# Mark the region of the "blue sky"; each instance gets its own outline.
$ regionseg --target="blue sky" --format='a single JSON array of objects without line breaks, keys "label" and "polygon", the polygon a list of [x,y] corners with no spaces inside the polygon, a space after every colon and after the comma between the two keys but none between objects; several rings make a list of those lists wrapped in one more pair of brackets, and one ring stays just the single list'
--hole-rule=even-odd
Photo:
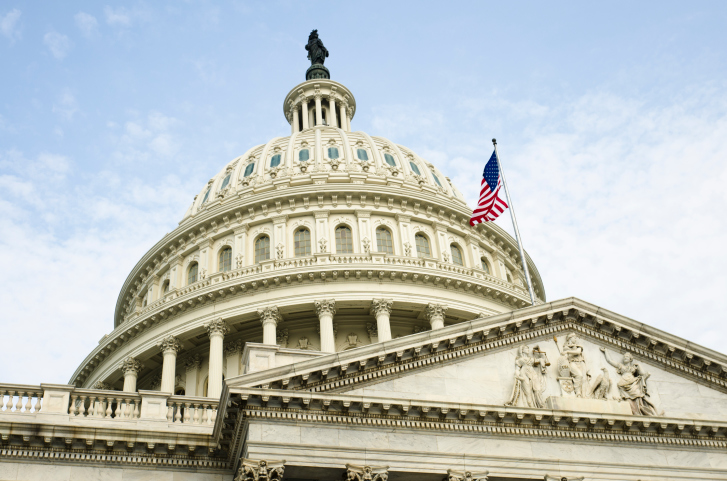
[{"label": "blue sky", "polygon": [[[333,78],[351,88],[358,101],[353,127],[404,144],[439,166],[473,202],[478,188],[476,179],[491,150],[490,138],[497,137],[527,249],[540,269],[550,300],[574,295],[725,353],[727,338],[722,300],[727,289],[727,215],[727,81],[727,5],[723,2],[611,2],[607,4],[520,2],[29,2],[9,0],[0,5],[0,262],[5,268],[0,280],[1,326],[5,339],[0,381],[29,383],[66,382],[77,365],[110,328],[117,294],[132,265],[163,235],[173,229],[202,185],[231,159],[253,146],[290,131],[281,111],[285,93],[303,79],[308,63],[303,46],[311,29],[317,28],[331,55],[327,62]],[[510,231],[508,217],[497,222]]]}]

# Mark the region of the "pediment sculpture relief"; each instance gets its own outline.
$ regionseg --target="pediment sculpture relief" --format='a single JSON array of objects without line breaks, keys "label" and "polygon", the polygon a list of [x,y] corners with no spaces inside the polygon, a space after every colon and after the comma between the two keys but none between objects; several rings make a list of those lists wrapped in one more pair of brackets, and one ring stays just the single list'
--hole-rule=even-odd
[{"label": "pediment sculpture relief", "polygon": [[605,348],[601,348],[608,363],[616,369],[621,378],[617,383],[618,390],[621,398],[629,403],[634,415],[656,416],[663,415],[663,412],[658,412],[656,408],[646,397],[649,397],[646,382],[651,374],[642,369],[640,365],[635,362],[632,355],[627,352],[624,354],[620,363],[613,360],[609,355]]},{"label": "pediment sculpture relief", "polygon": [[550,364],[547,359],[547,355],[536,346],[532,350],[532,354],[529,346],[525,345],[519,347],[515,365],[515,382],[510,399],[504,405],[511,406],[525,405],[525,407],[538,408],[546,407],[543,395],[546,388],[546,378],[547,368]]}]

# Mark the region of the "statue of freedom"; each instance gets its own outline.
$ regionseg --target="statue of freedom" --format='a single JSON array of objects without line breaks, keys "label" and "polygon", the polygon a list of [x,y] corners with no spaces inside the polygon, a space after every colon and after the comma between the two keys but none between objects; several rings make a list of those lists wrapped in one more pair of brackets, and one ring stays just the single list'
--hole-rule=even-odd
[{"label": "statue of freedom", "polygon": [[329,53],[318,36],[317,30],[314,30],[310,33],[308,42],[305,48],[308,52],[307,58],[311,61],[311,65],[320,64],[320,65],[324,64],[325,58],[329,56]]}]

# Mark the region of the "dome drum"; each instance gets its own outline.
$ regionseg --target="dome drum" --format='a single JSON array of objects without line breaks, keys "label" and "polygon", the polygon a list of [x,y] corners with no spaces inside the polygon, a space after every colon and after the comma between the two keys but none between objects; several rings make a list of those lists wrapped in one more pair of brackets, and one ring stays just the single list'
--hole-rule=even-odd
[{"label": "dome drum", "polygon": [[356,105],[354,96],[345,86],[332,80],[319,78],[306,81],[293,88],[286,96],[283,107],[285,116],[291,126],[291,133],[299,132],[316,126],[325,125],[339,128],[345,131],[351,131],[351,121],[355,113]]}]

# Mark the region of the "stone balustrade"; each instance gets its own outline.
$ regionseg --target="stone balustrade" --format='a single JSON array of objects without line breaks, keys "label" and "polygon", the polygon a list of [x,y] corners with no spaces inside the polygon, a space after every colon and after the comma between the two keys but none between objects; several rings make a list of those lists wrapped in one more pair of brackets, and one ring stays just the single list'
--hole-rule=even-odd
[{"label": "stone balustrade", "polygon": [[167,401],[167,421],[170,423],[181,423],[199,425],[214,425],[217,414],[218,402],[202,397],[171,396]]},{"label": "stone balustrade", "polygon": [[0,384],[0,412],[7,414],[13,413],[16,414],[22,414],[36,413],[41,411],[43,390],[40,386]]},{"label": "stone balustrade", "polygon": [[119,420],[123,420],[138,419],[141,411],[141,397],[136,393],[127,393],[103,390],[94,390],[76,389],[70,393],[70,402],[68,410],[68,414],[73,418],[97,418]]}]

